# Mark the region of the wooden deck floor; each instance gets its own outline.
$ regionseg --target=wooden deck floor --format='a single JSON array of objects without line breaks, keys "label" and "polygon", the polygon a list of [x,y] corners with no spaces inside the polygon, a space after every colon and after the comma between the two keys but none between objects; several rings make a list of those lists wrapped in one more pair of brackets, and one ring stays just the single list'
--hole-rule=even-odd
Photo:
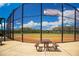
[{"label": "wooden deck floor", "polygon": [[47,51],[41,52],[37,52],[34,46],[36,44],[32,43],[24,43],[16,41],[6,41],[2,43],[4,43],[4,45],[0,46],[0,56],[79,56],[79,40],[78,42],[74,42],[62,43],[58,43],[58,44],[60,47],[59,46],[57,51],[49,51],[51,52]]}]

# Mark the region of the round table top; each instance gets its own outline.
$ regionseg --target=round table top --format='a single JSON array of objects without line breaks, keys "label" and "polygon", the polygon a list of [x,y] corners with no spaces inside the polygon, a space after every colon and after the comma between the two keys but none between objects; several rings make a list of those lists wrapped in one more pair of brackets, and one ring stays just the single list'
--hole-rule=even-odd
[{"label": "round table top", "polygon": [[40,43],[52,43],[52,41],[48,39],[42,39],[42,42]]}]

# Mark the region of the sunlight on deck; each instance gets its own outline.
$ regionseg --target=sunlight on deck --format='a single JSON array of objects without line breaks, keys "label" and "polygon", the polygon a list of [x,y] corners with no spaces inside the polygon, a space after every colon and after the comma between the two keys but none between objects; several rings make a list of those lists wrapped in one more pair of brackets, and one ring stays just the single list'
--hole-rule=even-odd
[{"label": "sunlight on deck", "polygon": [[49,51],[51,52],[47,51],[41,52],[37,52],[34,46],[36,44],[32,43],[24,43],[16,41],[7,41],[3,42],[3,44],[4,45],[0,46],[0,56],[79,56],[79,40],[78,42],[74,42],[62,43],[58,43],[59,46],[57,51]]}]

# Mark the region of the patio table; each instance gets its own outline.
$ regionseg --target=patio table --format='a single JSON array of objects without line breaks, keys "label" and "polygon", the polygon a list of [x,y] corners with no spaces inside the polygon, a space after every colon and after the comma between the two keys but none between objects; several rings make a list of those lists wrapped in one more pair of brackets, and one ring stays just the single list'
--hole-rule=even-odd
[{"label": "patio table", "polygon": [[[42,41],[41,42],[39,41],[36,44],[35,46],[38,51],[40,49],[42,51],[42,48],[44,48],[44,50],[47,50],[49,46],[50,43],[52,43],[52,41],[50,41],[49,39],[42,39]],[[39,49],[37,49],[37,46]],[[42,45],[41,45],[42,44]],[[41,48],[41,49],[40,49]]]},{"label": "patio table", "polygon": [[48,50],[50,42],[51,44],[52,42],[52,41],[48,39],[43,39],[41,43],[45,44],[44,45],[44,49],[47,50]]}]

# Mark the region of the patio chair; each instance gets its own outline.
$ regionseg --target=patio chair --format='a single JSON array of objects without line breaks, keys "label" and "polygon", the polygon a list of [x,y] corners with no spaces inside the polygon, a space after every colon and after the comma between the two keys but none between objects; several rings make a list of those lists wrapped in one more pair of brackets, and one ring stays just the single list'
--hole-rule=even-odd
[{"label": "patio chair", "polygon": [[35,44],[36,49],[39,53],[40,52],[44,51],[44,44],[43,43],[39,43],[39,42]]},{"label": "patio chair", "polygon": [[58,44],[54,42],[53,45],[54,43],[54,49],[57,50],[57,49],[59,46],[60,45],[56,45]]},{"label": "patio chair", "polygon": [[58,43],[53,42],[51,43],[49,43],[48,46],[48,50],[53,50],[51,49],[57,50],[57,49],[59,45],[56,44]]}]

